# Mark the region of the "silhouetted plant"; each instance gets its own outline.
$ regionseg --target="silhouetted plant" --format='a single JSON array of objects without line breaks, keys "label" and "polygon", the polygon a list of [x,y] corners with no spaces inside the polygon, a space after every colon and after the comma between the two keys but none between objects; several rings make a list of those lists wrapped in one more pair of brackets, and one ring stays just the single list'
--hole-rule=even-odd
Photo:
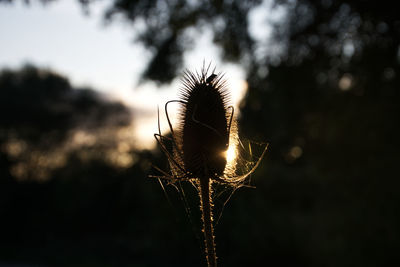
[{"label": "silhouetted plant", "polygon": [[[247,178],[257,167],[266,151],[267,145],[261,156],[249,171],[241,175],[237,175],[235,157],[229,157],[232,162],[228,162],[228,153],[238,153],[236,148],[238,144],[236,121],[234,115],[234,107],[229,105],[229,95],[223,75],[213,73],[209,74],[210,64],[207,68],[203,65],[201,73],[186,71],[182,81],[183,86],[180,92],[180,99],[168,101],[165,105],[165,112],[172,136],[168,137],[162,135],[159,122],[159,133],[154,134],[156,139],[168,159],[170,167],[170,174],[156,167],[163,175],[153,177],[165,179],[170,183],[181,181],[189,181],[198,189],[201,209],[205,244],[205,252],[208,266],[217,266],[217,260],[214,237],[212,187],[213,183],[228,185],[237,188],[243,186]],[[175,102],[180,104],[179,125],[175,131],[168,115],[168,105]],[[168,142],[172,144],[172,148],[168,146]]]}]

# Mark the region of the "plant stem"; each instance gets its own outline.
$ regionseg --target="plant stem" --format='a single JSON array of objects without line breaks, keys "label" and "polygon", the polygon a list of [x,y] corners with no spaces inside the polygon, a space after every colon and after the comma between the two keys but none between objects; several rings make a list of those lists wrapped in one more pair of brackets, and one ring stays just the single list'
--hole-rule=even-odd
[{"label": "plant stem", "polygon": [[213,229],[212,218],[212,210],[211,187],[211,183],[209,177],[200,177],[200,205],[202,213],[203,229],[205,244],[206,255],[207,263],[209,267],[217,267],[217,260],[215,246]]}]

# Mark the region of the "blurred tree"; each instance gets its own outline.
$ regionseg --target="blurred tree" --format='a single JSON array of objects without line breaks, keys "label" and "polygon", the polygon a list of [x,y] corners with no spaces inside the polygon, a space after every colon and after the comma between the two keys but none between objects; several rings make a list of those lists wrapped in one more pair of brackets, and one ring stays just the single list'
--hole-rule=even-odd
[{"label": "blurred tree", "polygon": [[[395,259],[400,234],[396,225],[400,225],[400,219],[396,212],[400,204],[397,197],[399,185],[396,173],[396,161],[399,145],[400,128],[399,124],[400,18],[391,4],[372,1],[274,1],[269,14],[281,12],[281,19],[272,20],[274,28],[271,40],[255,40],[250,32],[249,21],[250,11],[263,7],[260,1],[177,1],[166,3],[162,1],[113,1],[106,14],[106,19],[121,16],[135,24],[141,22],[144,26],[137,39],[155,52],[145,74],[149,78],[165,82],[173,78],[181,67],[182,54],[190,48],[197,36],[189,34],[191,28],[212,30],[215,44],[222,48],[223,59],[239,62],[247,72],[249,89],[242,106],[241,128],[247,137],[262,140],[268,139],[272,143],[266,170],[257,172],[259,190],[265,195],[253,207],[260,212],[248,226],[255,231],[250,238],[248,232],[240,231],[222,237],[227,242],[239,235],[234,243],[255,244],[258,251],[272,251],[268,258],[272,260],[278,255],[293,259],[288,265],[340,266],[351,265],[367,266],[386,265]],[[236,261],[253,259],[255,264],[261,260],[253,252],[254,246],[231,248],[225,253],[240,256]],[[243,211],[230,219],[250,218],[249,213]],[[261,203],[269,203],[265,213]],[[230,214],[237,201],[226,214]],[[261,240],[256,245],[252,240]]]},{"label": "blurred tree", "polygon": [[[131,114],[128,108],[117,102],[111,102],[102,97],[99,93],[87,88],[73,88],[67,79],[50,71],[28,65],[17,71],[9,70],[1,70],[0,78],[0,145],[4,153],[14,161],[12,171],[15,176],[27,177],[26,170],[31,169],[33,177],[40,177],[41,170],[51,166],[59,167],[65,164],[65,155],[70,149],[66,144],[70,142],[93,143],[84,133],[89,132],[100,134],[100,130],[107,128],[120,128],[131,124]],[[29,169],[26,164],[30,165]]]},{"label": "blurred tree", "polygon": [[237,61],[252,55],[254,42],[248,30],[248,15],[252,8],[258,7],[262,0],[242,1],[140,1],[119,0],[114,2],[105,13],[105,19],[110,20],[120,16],[130,21],[135,25],[142,25],[141,30],[136,33],[137,40],[154,53],[152,58],[144,74],[146,78],[162,82],[168,82],[176,77],[177,73],[182,67],[183,52],[190,50],[201,32],[194,33],[190,30],[212,29],[214,43],[222,48],[222,57],[227,60]]},{"label": "blurred tree", "polygon": [[[397,261],[400,236],[399,195],[400,182],[397,173],[400,127],[400,78],[400,20],[396,10],[390,2],[329,0],[311,1],[273,1],[272,9],[268,9],[258,1],[141,1],[113,0],[104,17],[111,21],[121,17],[135,26],[138,41],[154,53],[145,73],[145,77],[163,82],[170,81],[181,67],[183,53],[192,47],[198,36],[190,30],[212,29],[214,43],[221,48],[223,59],[240,63],[247,72],[248,93],[242,104],[240,128],[246,137],[270,142],[269,158],[255,174],[257,191],[244,191],[233,198],[221,221],[217,240],[221,264],[229,266],[249,265],[328,266],[390,266]],[[258,40],[250,33],[249,20],[251,12],[258,8],[264,9],[268,20],[273,22],[273,34],[269,40]],[[179,241],[168,242],[169,247],[176,248]],[[160,216],[160,225],[167,221]],[[280,19],[272,19],[278,13]]]},{"label": "blurred tree", "polygon": [[120,103],[107,101],[95,91],[85,88],[73,88],[67,79],[59,75],[43,69],[39,69],[33,66],[28,65],[17,71],[9,70],[3,70],[0,74],[0,104],[1,108],[0,117],[0,127],[4,130],[18,134],[18,138],[23,138],[28,140],[37,141],[41,138],[48,138],[48,134],[52,134],[57,140],[61,141],[72,128],[96,128],[102,126],[108,125],[122,126],[130,123],[130,113],[128,109]]}]

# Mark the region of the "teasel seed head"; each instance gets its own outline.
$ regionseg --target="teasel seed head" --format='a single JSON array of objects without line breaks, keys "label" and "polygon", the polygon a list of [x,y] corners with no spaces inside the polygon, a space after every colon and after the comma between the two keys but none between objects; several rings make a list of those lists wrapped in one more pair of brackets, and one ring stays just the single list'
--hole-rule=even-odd
[{"label": "teasel seed head", "polygon": [[228,108],[229,96],[222,74],[208,73],[209,68],[203,68],[200,74],[186,71],[182,80],[183,86],[180,91],[181,108],[180,111],[180,127],[179,146],[183,155],[182,161],[186,171],[195,177],[209,177],[209,178],[222,176],[227,162],[225,152],[228,148],[229,144],[229,116]]}]

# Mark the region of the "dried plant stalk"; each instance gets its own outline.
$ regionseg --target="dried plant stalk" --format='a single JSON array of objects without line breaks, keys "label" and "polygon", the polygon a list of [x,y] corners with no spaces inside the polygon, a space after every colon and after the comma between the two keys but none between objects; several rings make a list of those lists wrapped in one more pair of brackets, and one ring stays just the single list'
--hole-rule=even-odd
[{"label": "dried plant stalk", "polygon": [[[203,64],[202,73],[194,73],[186,71],[182,80],[183,86],[180,91],[180,99],[166,102],[165,112],[172,136],[172,138],[162,137],[159,124],[159,133],[155,134],[156,139],[169,161],[171,174],[155,167],[162,175],[152,177],[166,179],[171,183],[184,180],[190,181],[198,187],[203,226],[205,252],[208,266],[217,266],[217,261],[213,222],[212,182],[221,183],[233,186],[236,188],[241,186],[245,180],[257,167],[266,150],[266,147],[260,158],[250,171],[244,174],[235,176],[227,171],[227,152],[233,136],[237,136],[236,127],[232,127],[234,111],[233,107],[228,105],[229,95],[221,74],[209,73],[210,64],[206,69]],[[168,104],[173,102],[180,103],[180,117],[177,131],[173,129],[168,113]],[[172,142],[172,150],[167,148],[166,142]]]},{"label": "dried plant stalk", "polygon": [[210,179],[204,177],[200,179],[200,205],[202,214],[203,228],[204,237],[207,262],[208,266],[217,266],[216,246],[215,245],[214,237],[213,220],[212,207],[211,188]]},{"label": "dried plant stalk", "polygon": [[226,157],[224,152],[228,149],[229,143],[229,135],[227,99],[227,93],[220,76],[213,73],[208,78],[206,75],[207,71],[203,69],[202,73],[197,76],[190,72],[186,72],[183,80],[184,86],[181,91],[181,134],[178,139],[182,147],[182,154],[184,168],[191,176],[198,177],[199,181],[199,185],[200,205],[202,213],[203,229],[205,244],[206,255],[208,266],[216,266],[217,261],[214,237],[211,190],[212,177],[222,177],[226,164]]}]

